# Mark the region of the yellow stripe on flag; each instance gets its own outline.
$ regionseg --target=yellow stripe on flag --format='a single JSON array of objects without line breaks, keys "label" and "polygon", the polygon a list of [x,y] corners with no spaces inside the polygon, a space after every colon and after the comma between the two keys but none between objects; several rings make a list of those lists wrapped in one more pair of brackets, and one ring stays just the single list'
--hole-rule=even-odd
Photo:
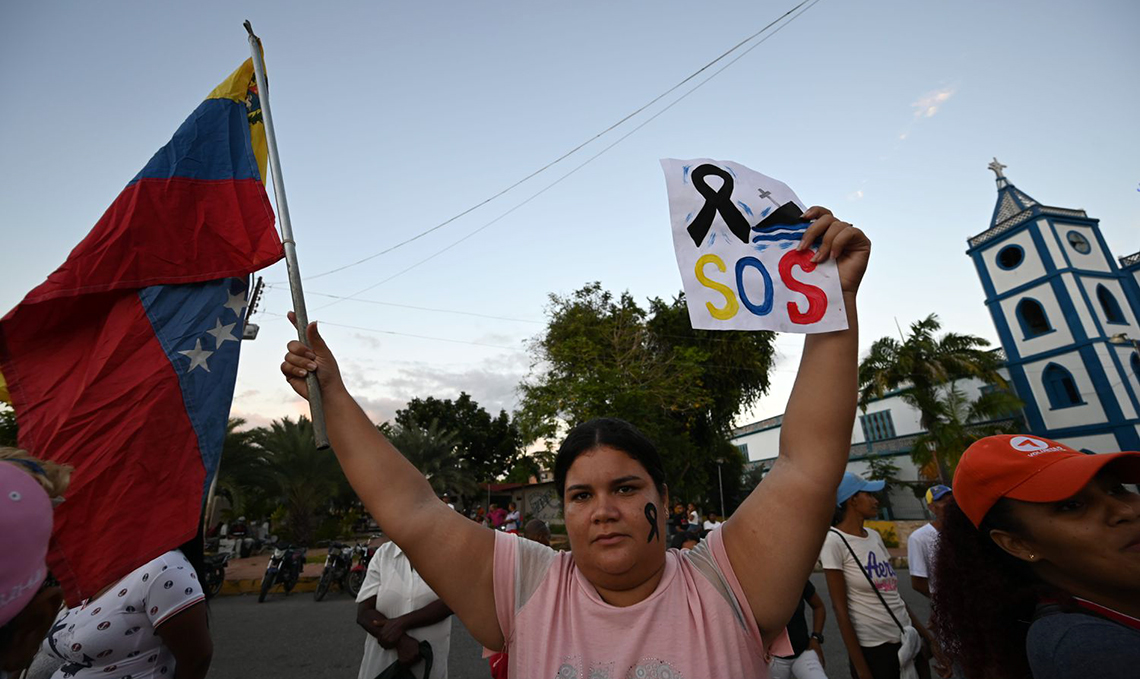
[{"label": "yellow stripe on flag", "polygon": [[250,126],[251,144],[263,183],[267,182],[267,144],[260,103],[257,97],[257,88],[252,59],[248,59],[208,95],[207,99],[229,99],[247,106]]}]

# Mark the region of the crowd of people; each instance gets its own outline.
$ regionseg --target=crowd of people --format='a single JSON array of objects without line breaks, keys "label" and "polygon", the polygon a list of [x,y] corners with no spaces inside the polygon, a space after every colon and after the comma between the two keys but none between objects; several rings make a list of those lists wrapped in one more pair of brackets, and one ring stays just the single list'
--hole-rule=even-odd
[{"label": "crowd of people", "polygon": [[[883,540],[865,521],[876,517],[883,484],[845,472],[855,412],[858,335],[857,294],[871,246],[861,231],[816,207],[799,249],[821,240],[814,262],[830,257],[837,263],[849,329],[806,336],[800,367],[781,427],[780,454],[762,483],[725,520],[672,501],[661,457],[653,443],[630,422],[600,417],[570,428],[556,454],[553,473],[570,549],[558,552],[549,546],[549,525],[523,519],[513,504],[466,517],[436,495],[427,481],[371,422],[349,393],[332,352],[314,325],[305,328],[309,345],[291,341],[281,371],[298,394],[308,398],[307,376],[314,372],[322,390],[331,446],[352,487],[390,540],[374,556],[358,600],[357,622],[368,634],[359,677],[445,677],[452,614],[485,649],[494,677],[827,677],[823,653],[826,606],[808,576],[820,564],[852,679],[892,679],[955,674],[969,678],[1133,677],[1140,666],[1140,494],[1140,453],[1088,454],[1033,436],[990,436],[967,448],[949,486],[933,486],[926,498],[935,520],[910,537],[912,586],[932,601],[930,624],[919,619],[900,596],[897,573]],[[200,677],[210,668],[211,649],[193,543],[167,552],[73,609],[59,610],[61,597],[44,570],[53,498],[62,497],[68,472],[18,451],[4,451],[0,474],[0,673],[18,673],[41,645],[67,663],[55,677]],[[92,642],[112,624],[125,630],[112,645]]]}]

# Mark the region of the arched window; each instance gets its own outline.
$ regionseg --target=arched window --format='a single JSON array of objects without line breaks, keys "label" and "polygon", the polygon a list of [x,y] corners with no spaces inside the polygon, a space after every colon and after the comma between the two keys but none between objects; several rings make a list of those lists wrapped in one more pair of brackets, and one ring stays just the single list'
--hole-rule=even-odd
[{"label": "arched window", "polygon": [[1034,299],[1027,298],[1019,302],[1016,309],[1016,313],[1024,335],[1026,339],[1039,336],[1053,331],[1042,305]]},{"label": "arched window", "polygon": [[1071,373],[1063,367],[1054,363],[1049,363],[1043,373],[1043,383],[1052,409],[1065,408],[1084,404]]},{"label": "arched window", "polygon": [[1114,295],[1102,284],[1098,284],[1096,294],[1105,316],[1107,322],[1112,323],[1122,324],[1126,323],[1123,312]]}]

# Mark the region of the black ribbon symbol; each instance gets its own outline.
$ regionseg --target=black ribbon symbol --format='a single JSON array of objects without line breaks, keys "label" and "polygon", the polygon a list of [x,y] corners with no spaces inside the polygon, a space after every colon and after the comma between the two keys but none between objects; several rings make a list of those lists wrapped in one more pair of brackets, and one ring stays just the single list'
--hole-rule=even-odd
[{"label": "black ribbon symbol", "polygon": [[659,539],[658,524],[657,520],[658,516],[656,505],[652,503],[647,503],[644,510],[646,519],[648,520],[650,526],[650,530],[648,535],[647,542],[652,542],[655,537]]},{"label": "black ribbon symbol", "polygon": [[[743,242],[748,243],[750,226],[745,218],[736,207],[731,198],[734,186],[732,175],[719,167],[709,164],[703,164],[694,169],[691,175],[694,187],[705,199],[705,203],[690,225],[687,229],[696,246],[700,246],[711,227],[714,218],[718,212],[733,234]],[[724,182],[719,189],[713,189],[706,182],[704,178],[710,174],[721,178]]]}]

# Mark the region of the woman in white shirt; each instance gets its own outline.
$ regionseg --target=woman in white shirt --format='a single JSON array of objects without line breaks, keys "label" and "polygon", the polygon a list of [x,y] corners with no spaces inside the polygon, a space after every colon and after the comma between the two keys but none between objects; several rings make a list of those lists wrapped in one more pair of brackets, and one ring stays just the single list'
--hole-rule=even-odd
[{"label": "woman in white shirt", "polygon": [[425,665],[420,654],[420,643],[426,641],[431,647],[432,665],[429,679],[446,679],[447,675],[452,612],[427,585],[395,542],[387,542],[376,550],[369,564],[365,580],[357,597],[358,607],[357,622],[370,636],[365,639],[365,647],[358,679],[373,679],[395,662],[408,666],[417,677],[423,674]]},{"label": "woman in white shirt", "polygon": [[[864,529],[864,521],[877,517],[879,502],[873,494],[884,489],[884,481],[867,481],[848,471],[838,487],[836,519],[824,542],[820,557],[837,622],[847,650],[853,679],[898,679],[901,673],[900,652],[904,646],[904,628],[913,627],[932,647],[942,666],[941,653],[935,642],[905,604],[898,592],[898,579],[881,536],[875,531]],[[920,677],[929,677],[929,663],[921,656],[914,657],[912,648],[906,655],[912,657]]]},{"label": "woman in white shirt", "polygon": [[193,551],[194,540],[181,548],[167,552],[140,567],[79,606],[62,612],[52,626],[43,644],[43,650],[62,663],[52,679],[172,679],[176,674],[181,679],[198,679],[205,677],[210,665],[213,649],[208,627],[204,593],[196,570],[182,550]]}]

